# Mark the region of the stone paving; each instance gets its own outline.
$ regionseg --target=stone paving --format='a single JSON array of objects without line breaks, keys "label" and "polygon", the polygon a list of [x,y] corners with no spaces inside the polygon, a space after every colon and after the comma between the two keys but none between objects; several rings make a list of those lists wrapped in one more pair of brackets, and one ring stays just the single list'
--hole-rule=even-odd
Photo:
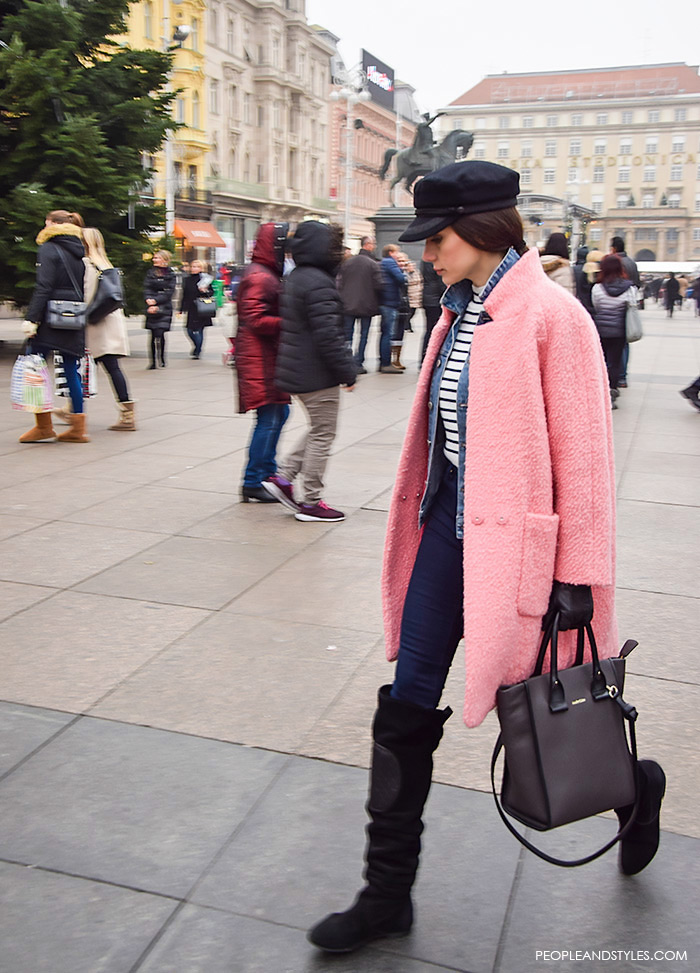
[{"label": "stone paving", "polygon": [[[644,312],[645,339],[632,349],[630,383],[614,416],[618,479],[618,598],[621,635],[641,642],[630,660],[626,694],[640,709],[640,750],[661,760],[669,776],[661,851],[646,873],[628,880],[618,874],[612,854],[581,870],[554,869],[528,855],[503,829],[488,793],[488,760],[497,729],[494,717],[470,732],[454,716],[438,753],[416,896],[417,924],[409,939],[380,943],[352,957],[327,958],[308,945],[303,931],[327,910],[346,907],[360,883],[370,723],[377,686],[391,678],[382,650],[379,575],[386,509],[415,382],[419,335],[408,335],[404,376],[366,375],[342,401],[341,428],[329,469],[327,500],[349,514],[342,525],[299,524],[282,506],[239,504],[238,491],[251,420],[235,413],[233,373],[220,362],[225,342],[218,327],[207,333],[203,360],[191,361],[181,327],[171,333],[168,369],[146,371],[144,332],[132,321],[133,356],[125,365],[138,408],[138,433],[108,432],[116,410],[105,376],[88,408],[91,444],[18,445],[28,417],[5,408],[0,420],[0,973],[303,973],[307,971],[520,973],[608,968],[634,973],[700,969],[698,902],[700,699],[698,552],[700,536],[700,416],[676,392],[700,372],[700,322],[688,308],[669,321],[654,305]],[[610,834],[614,824],[604,816],[540,839],[556,853],[575,855]],[[537,958],[536,950],[639,950],[615,962]],[[7,404],[10,372],[18,342],[0,348],[0,386]],[[463,677],[458,660],[443,700],[461,709]],[[687,959],[644,958],[643,950],[687,950]],[[283,451],[301,429],[294,415],[283,436]],[[517,407],[504,389],[504,409]]]}]

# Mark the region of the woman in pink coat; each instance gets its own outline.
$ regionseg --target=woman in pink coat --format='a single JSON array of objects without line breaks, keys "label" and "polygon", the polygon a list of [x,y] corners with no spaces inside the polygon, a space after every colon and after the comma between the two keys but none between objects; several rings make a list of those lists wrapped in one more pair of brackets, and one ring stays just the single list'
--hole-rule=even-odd
[{"label": "woman in pink coat", "polygon": [[[466,657],[465,724],[476,727],[494,706],[498,687],[527,678],[533,671],[543,624],[560,613],[560,666],[573,664],[577,627],[592,620],[601,658],[618,654],[614,606],[615,489],[611,413],[603,355],[593,321],[573,296],[545,276],[537,251],[527,251],[516,206],[519,184],[517,172],[488,162],[469,161],[452,164],[425,177],[415,189],[416,217],[399,240],[426,240],[424,256],[446,284],[442,317],[433,331],[421,373],[401,456],[389,515],[382,582],[387,657],[397,662],[393,684],[381,687],[373,727],[374,746],[370,779],[366,884],[349,910],[326,917],[308,933],[311,943],[329,952],[347,952],[381,937],[406,935],[412,924],[411,890],[418,866],[423,808],[431,783],[433,757],[451,709],[437,709],[456,648],[463,637]],[[658,813],[663,792],[663,771],[649,760],[645,824],[635,824],[622,843],[621,865],[628,874],[642,869],[652,858],[658,844]],[[626,821],[630,809],[617,812]]]}]

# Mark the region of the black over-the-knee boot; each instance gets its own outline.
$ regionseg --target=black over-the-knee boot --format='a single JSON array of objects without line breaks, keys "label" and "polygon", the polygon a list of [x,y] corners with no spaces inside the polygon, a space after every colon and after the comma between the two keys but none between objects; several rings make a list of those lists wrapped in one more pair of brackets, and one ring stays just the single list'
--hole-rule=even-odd
[{"label": "black over-the-knee boot", "polygon": [[350,952],[376,939],[407,934],[412,926],[413,914],[410,892],[417,872],[423,827],[422,812],[431,784],[433,762],[432,756],[442,737],[444,723],[452,713],[451,709],[430,710],[390,697],[390,685],[380,689],[373,727],[374,743],[367,810],[370,817],[365,876],[366,884],[349,910],[329,915],[309,931],[308,938],[314,945],[331,952]]}]

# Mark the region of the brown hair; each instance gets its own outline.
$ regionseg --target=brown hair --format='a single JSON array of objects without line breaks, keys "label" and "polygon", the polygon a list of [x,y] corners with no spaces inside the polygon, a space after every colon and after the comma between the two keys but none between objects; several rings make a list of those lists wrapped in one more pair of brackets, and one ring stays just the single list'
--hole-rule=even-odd
[{"label": "brown hair", "polygon": [[601,259],[600,264],[600,283],[605,283],[616,279],[625,278],[624,266],[620,257],[615,254],[608,254]]},{"label": "brown hair", "polygon": [[46,218],[52,222],[58,224],[70,223],[82,228],[85,227],[84,221],[80,214],[75,212],[69,212],[65,210],[57,210],[49,213]]},{"label": "brown hair", "polygon": [[395,244],[389,244],[385,245],[382,250],[382,257],[388,257],[393,253],[399,251],[399,247]]},{"label": "brown hair", "polygon": [[482,251],[505,254],[511,247],[520,255],[524,254],[528,248],[523,238],[523,227],[520,215],[514,206],[506,209],[482,213],[469,214],[461,217],[450,226],[464,240],[472,246]]}]

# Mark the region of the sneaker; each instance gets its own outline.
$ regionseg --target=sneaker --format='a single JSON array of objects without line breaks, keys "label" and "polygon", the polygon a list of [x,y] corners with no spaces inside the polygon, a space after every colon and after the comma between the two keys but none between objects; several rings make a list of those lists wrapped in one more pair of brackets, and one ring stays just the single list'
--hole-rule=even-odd
[{"label": "sneaker", "polygon": [[387,364],[389,365],[384,365],[379,368],[380,373],[397,374],[402,374],[403,370],[401,368],[397,368],[394,364]]},{"label": "sneaker", "polygon": [[274,475],[262,482],[262,486],[267,492],[272,497],[296,513],[300,509],[300,505],[295,500],[293,494],[293,487],[291,483],[280,475]]},{"label": "sneaker", "polygon": [[300,521],[307,522],[339,522],[345,520],[345,514],[330,507],[321,500],[316,504],[298,504],[298,508],[295,514],[295,518]]},{"label": "sneaker", "polygon": [[627,380],[623,378],[618,381],[618,388],[626,389],[628,386]]},{"label": "sneaker", "polygon": [[680,394],[690,402],[690,404],[700,411],[700,389],[693,386],[686,388],[687,389],[680,390]]},{"label": "sneaker", "polygon": [[367,369],[362,365],[358,365],[357,371],[357,375],[363,375],[367,374]]}]

